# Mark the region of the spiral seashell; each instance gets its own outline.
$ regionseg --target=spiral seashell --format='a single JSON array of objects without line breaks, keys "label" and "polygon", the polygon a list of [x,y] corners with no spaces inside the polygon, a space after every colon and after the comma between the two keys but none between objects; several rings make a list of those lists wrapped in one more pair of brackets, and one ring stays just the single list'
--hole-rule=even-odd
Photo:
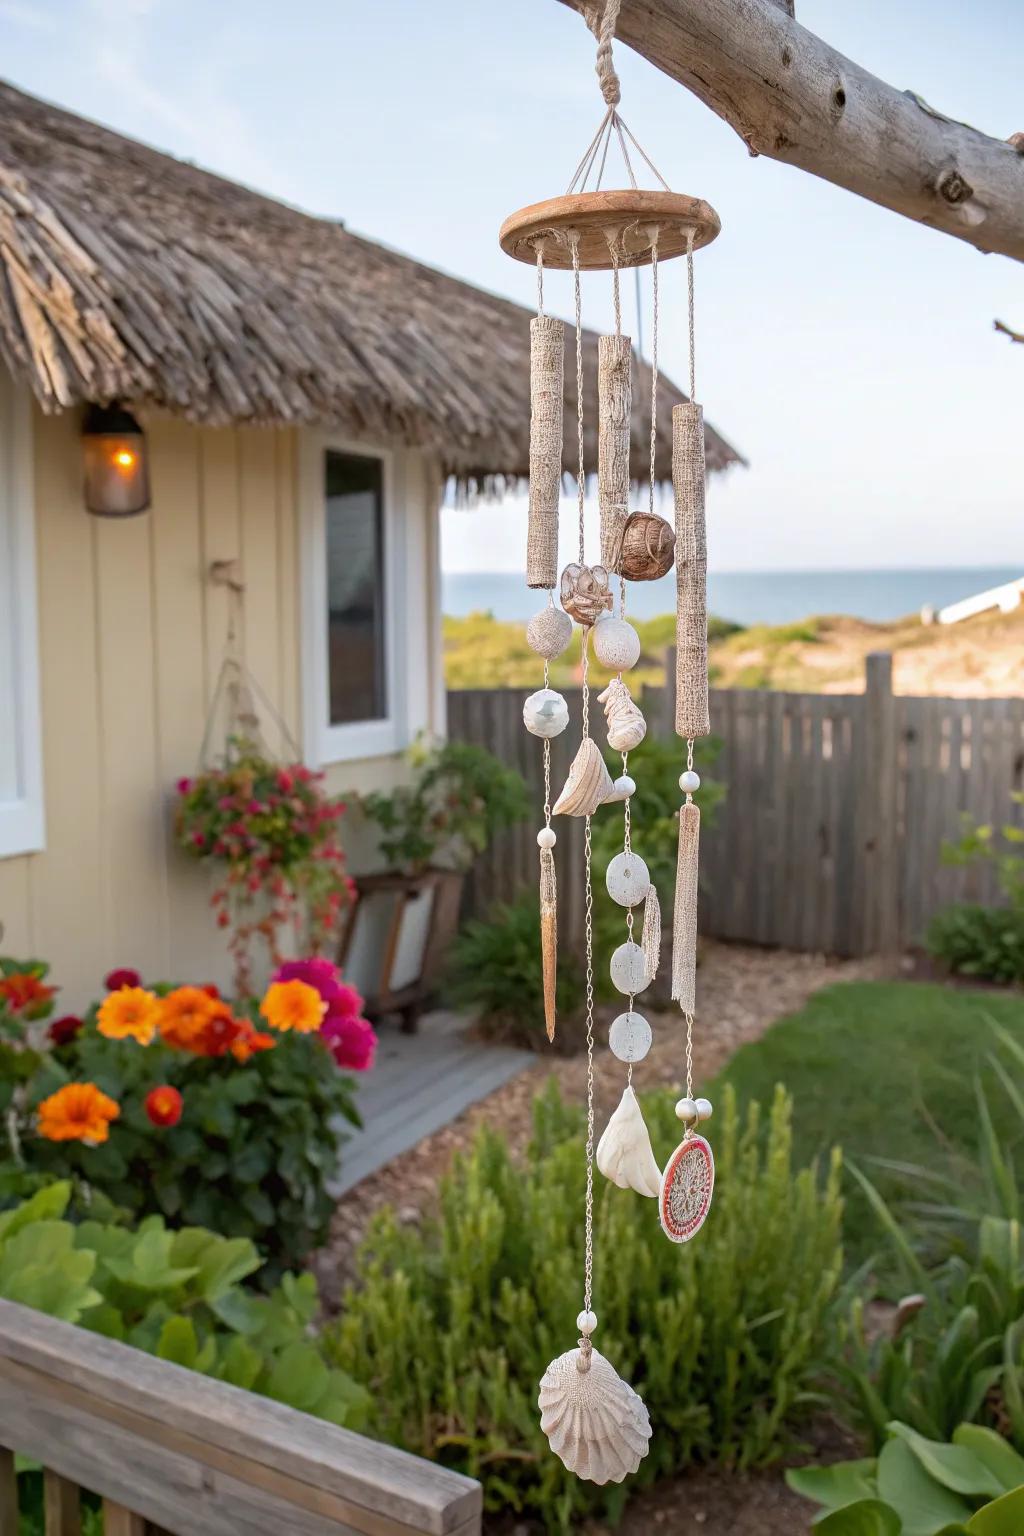
[{"label": "spiral seashell", "polygon": [[608,730],[608,743],[615,751],[628,752],[639,746],[646,734],[646,721],[641,711],[633,700],[625,683],[616,676],[597,698],[603,704]]},{"label": "spiral seashell", "polygon": [[572,640],[572,619],[561,609],[548,604],[530,619],[526,632],[527,641],[531,649],[546,660],[553,660],[563,653]]},{"label": "spiral seashell", "polygon": [[599,1171],[619,1188],[632,1190],[647,1197],[657,1198],[660,1192],[661,1172],[654,1157],[649,1134],[640,1106],[632,1086],[627,1086],[601,1137],[596,1150],[596,1161]]},{"label": "spiral seashell", "polygon": [[675,532],[665,519],[653,512],[633,512],[627,519],[623,527],[619,557],[614,565],[628,579],[636,581],[656,580],[666,574],[673,566],[675,554]]},{"label": "spiral seashell", "polygon": [[560,583],[560,595],[563,609],[583,626],[591,626],[603,614],[612,608],[613,597],[609,587],[609,575],[606,569],[599,565],[592,567],[572,562],[562,572]]},{"label": "spiral seashell", "polygon": [[523,708],[523,717],[526,728],[531,734],[543,738],[551,738],[561,733],[567,727],[569,716],[568,704],[561,694],[549,688],[542,688],[526,698]]},{"label": "spiral seashell", "polygon": [[552,1449],[571,1473],[596,1484],[617,1483],[636,1471],[648,1451],[651,1433],[649,1414],[641,1398],[595,1348],[589,1347],[586,1357],[578,1346],[553,1360],[540,1382],[538,1404],[541,1414],[541,1426]]},{"label": "spiral seashell", "polygon": [[591,815],[614,794],[613,785],[599,748],[591,737],[584,737],[571,766],[567,780],[553,807],[553,814]]}]

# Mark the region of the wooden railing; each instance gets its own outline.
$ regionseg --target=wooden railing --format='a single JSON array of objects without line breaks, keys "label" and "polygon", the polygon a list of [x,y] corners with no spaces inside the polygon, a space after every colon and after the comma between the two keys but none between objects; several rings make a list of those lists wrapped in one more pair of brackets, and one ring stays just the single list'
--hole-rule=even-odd
[{"label": "wooden railing", "polygon": [[482,1491],[476,1482],[441,1467],[12,1303],[0,1303],[0,1536],[17,1536],[18,1518],[14,1452],[24,1454],[45,1466],[46,1536],[78,1536],[80,1488],[103,1497],[105,1536],[330,1536],[480,1536]]},{"label": "wooden railing", "polygon": [[[711,689],[711,726],[722,747],[713,772],[728,786],[714,825],[701,830],[700,930],[710,936],[844,956],[896,950],[920,942],[934,913],[953,900],[996,902],[1000,896],[992,867],[953,868],[942,861],[942,839],[957,838],[964,812],[982,823],[1024,822],[1024,809],[1010,797],[1024,788],[1024,698],[960,699],[893,695],[891,657],[883,652],[868,658],[865,692],[855,694],[796,693],[753,689]],[[537,884],[536,829],[543,797],[540,747],[521,727],[523,689],[453,691],[448,694],[449,735],[485,745],[522,771],[536,812],[530,820],[500,835],[473,870],[467,897],[475,916]],[[559,930],[565,944],[581,946],[584,920],[582,881],[560,873],[583,868],[583,827],[579,818],[558,818]],[[557,794],[578,741],[579,689],[564,689],[575,725],[552,742],[552,785]],[[674,706],[668,689],[645,687],[641,701],[651,731],[669,736]],[[634,846],[644,854],[644,828],[634,824]],[[644,774],[643,746],[636,753],[635,776]],[[597,710],[594,734],[603,742],[604,722]]]}]

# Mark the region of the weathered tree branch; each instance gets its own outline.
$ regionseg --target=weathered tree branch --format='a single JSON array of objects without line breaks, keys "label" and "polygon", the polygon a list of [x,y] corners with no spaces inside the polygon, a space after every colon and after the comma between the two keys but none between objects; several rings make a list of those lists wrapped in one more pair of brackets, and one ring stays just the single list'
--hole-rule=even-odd
[{"label": "weathered tree branch", "polygon": [[993,323],[994,330],[1007,336],[1012,342],[1024,344],[1024,333],[1017,332],[1000,320],[996,319]]},{"label": "weathered tree branch", "polygon": [[[779,0],[622,0],[617,36],[687,88],[735,129],[751,151],[798,167],[901,214],[987,251],[1024,261],[1024,145],[1019,134],[1006,143],[942,115],[912,91],[900,92],[836,51],[797,22]],[[561,0],[586,15],[600,12],[604,0]]]}]

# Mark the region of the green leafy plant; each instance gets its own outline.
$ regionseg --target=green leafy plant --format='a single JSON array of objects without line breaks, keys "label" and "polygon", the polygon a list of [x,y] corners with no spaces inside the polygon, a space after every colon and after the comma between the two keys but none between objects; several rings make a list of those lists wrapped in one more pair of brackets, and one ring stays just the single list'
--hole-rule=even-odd
[{"label": "green leafy plant", "polygon": [[262,1259],[247,1239],[229,1239],[196,1226],[169,1231],[159,1217],[146,1218],[136,1229],[90,1218],[76,1225],[65,1218],[71,1196],[71,1184],[60,1180],[0,1216],[0,1296],[131,1345],[157,1357],[285,1403],[334,1423],[361,1428],[368,1408],[367,1393],[327,1359],[310,1331],[319,1304],[313,1275],[287,1273],[267,1295],[255,1294],[244,1285],[260,1268]]},{"label": "green leafy plant", "polygon": [[[986,864],[992,866],[1007,906],[996,908],[964,903],[952,905],[935,916],[930,925],[926,941],[929,952],[956,973],[1006,984],[1024,982],[1024,827],[1008,822],[999,829],[975,822],[969,815],[963,816],[960,840],[943,842],[942,855],[944,863],[963,868]],[[1024,792],[1015,792],[1010,797],[1016,805],[1024,805]]]},{"label": "green leafy plant", "polygon": [[961,1536],[1017,1536],[1024,1527],[1024,1460],[995,1432],[973,1424],[961,1424],[954,1430],[951,1442],[929,1440],[904,1423],[893,1421],[886,1426],[886,1439],[878,1457],[823,1467],[806,1467],[786,1472],[789,1487],[822,1506],[814,1527],[825,1536]]},{"label": "green leafy plant", "polygon": [[365,816],[378,827],[380,848],[388,864],[409,873],[419,873],[429,867],[467,870],[476,854],[482,851],[498,830],[526,816],[528,804],[523,778],[484,748],[465,742],[448,742],[438,746],[418,741],[408,753],[414,772],[413,781],[390,792],[376,791],[361,797],[360,804]]},{"label": "green leafy plant", "polygon": [[[346,1296],[342,1315],[323,1335],[332,1359],[373,1394],[370,1432],[483,1479],[488,1507],[538,1516],[551,1531],[566,1531],[587,1510],[621,1511],[628,1487],[599,1488],[570,1476],[550,1451],[537,1422],[536,1385],[550,1360],[574,1342],[582,1268],[584,1179],[582,1115],[564,1106],[552,1085],[535,1102],[534,1136],[525,1161],[513,1156],[501,1135],[485,1129],[441,1184],[439,1216],[413,1232],[390,1212],[380,1213],[360,1253],[358,1283]],[[699,1459],[747,1468],[769,1462],[786,1446],[791,1419],[805,1405],[813,1364],[841,1267],[838,1155],[822,1187],[814,1169],[792,1168],[789,1100],[778,1090],[763,1139],[756,1107],[741,1125],[733,1094],[725,1093],[714,1139],[718,1173],[713,1212],[698,1241],[682,1248],[651,1238],[652,1204],[598,1178],[595,1289],[599,1348],[641,1393],[658,1428],[634,1485],[653,1481]],[[671,1101],[661,1095],[644,1106],[655,1146],[666,1152],[680,1137]]]}]

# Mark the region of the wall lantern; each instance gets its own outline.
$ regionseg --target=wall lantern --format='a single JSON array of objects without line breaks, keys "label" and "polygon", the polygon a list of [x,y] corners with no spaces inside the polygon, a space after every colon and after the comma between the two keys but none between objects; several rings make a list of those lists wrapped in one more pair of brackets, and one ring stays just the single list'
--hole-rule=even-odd
[{"label": "wall lantern", "polygon": [[109,517],[125,517],[142,513],[151,503],[145,434],[131,412],[118,405],[105,406],[89,405],[86,411],[82,431],[84,471],[84,497],[87,510],[94,515]]}]

